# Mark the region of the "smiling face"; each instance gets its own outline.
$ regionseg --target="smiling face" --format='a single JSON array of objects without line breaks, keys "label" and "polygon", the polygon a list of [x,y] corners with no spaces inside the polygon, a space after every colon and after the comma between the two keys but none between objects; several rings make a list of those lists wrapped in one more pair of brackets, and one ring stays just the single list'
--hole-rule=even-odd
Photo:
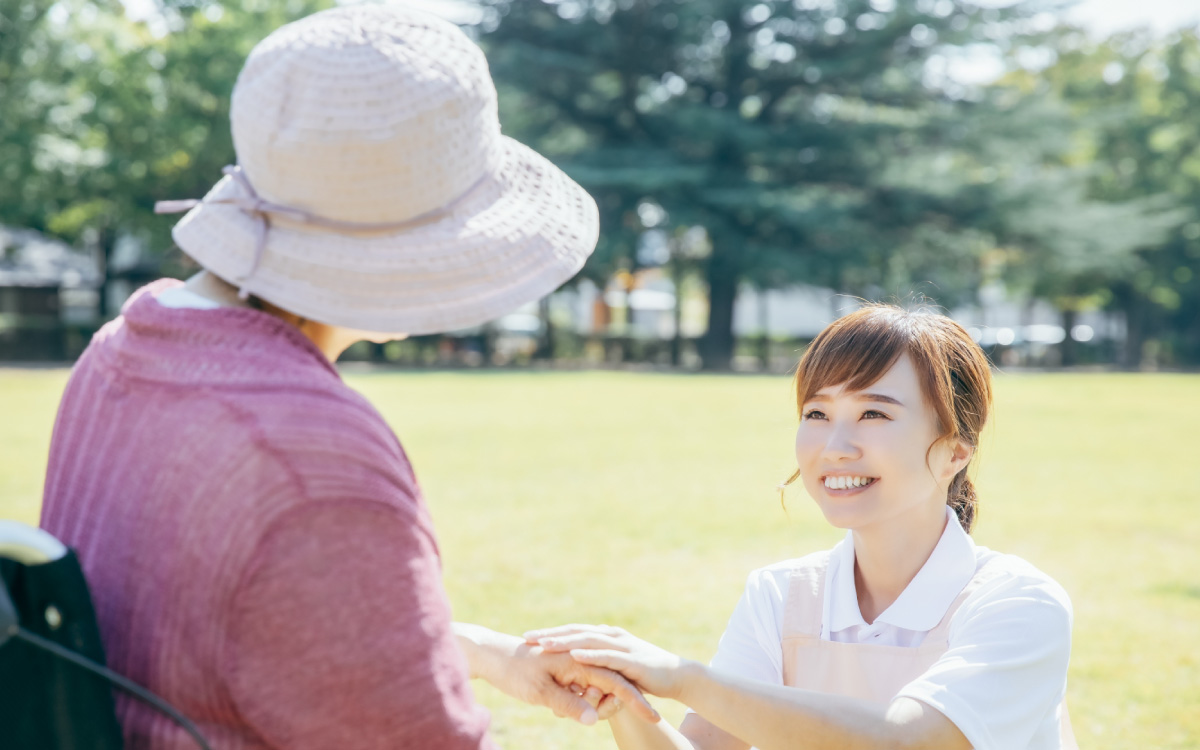
[{"label": "smiling face", "polygon": [[879,379],[860,390],[849,390],[844,383],[819,389],[801,405],[801,422],[796,435],[796,456],[805,487],[831,524],[840,528],[863,530],[884,523],[919,524],[942,522],[948,489],[954,476],[969,463],[971,448],[960,440],[940,440],[937,414],[922,392],[920,380],[911,360],[905,353]]}]

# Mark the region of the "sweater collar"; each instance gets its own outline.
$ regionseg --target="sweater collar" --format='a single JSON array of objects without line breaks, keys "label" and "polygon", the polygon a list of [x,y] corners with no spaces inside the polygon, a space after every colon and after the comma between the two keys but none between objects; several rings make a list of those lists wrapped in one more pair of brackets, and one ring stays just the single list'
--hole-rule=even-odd
[{"label": "sweater collar", "polygon": [[128,375],[145,379],[195,384],[283,385],[287,383],[340,377],[337,371],[316,346],[294,326],[267,313],[250,308],[221,307],[216,309],[170,308],[159,304],[155,297],[168,289],[182,287],[182,282],[172,279],[161,279],[137,290],[123,306],[121,316],[103,327],[96,335],[93,345],[104,362]]}]

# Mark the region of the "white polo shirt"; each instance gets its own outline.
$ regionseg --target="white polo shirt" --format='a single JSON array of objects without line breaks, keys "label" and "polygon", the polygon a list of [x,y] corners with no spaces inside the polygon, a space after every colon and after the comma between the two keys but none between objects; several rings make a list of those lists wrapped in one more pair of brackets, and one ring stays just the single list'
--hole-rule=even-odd
[{"label": "white polo shirt", "polygon": [[[851,531],[832,550],[824,589],[822,638],[839,642],[914,647],[938,624],[964,586],[985,562],[998,567],[1002,574],[992,578],[964,601],[950,622],[948,651],[928,670],[896,695],[918,699],[945,714],[978,750],[1051,750],[1059,748],[1059,708],[1064,696],[1071,638],[1072,610],[1068,595],[1055,581],[1022,559],[976,546],[949,509],[947,525],[932,554],[904,591],[871,625],[860,614],[854,579],[854,545]],[[788,577],[798,561],[788,560],[752,572],[710,666],[725,672],[773,684],[783,684],[782,632]]]}]

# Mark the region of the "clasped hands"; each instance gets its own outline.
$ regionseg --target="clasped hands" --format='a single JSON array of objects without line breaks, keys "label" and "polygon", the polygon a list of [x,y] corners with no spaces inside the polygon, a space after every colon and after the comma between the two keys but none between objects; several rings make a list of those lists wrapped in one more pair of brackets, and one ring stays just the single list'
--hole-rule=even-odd
[{"label": "clasped hands", "polygon": [[456,624],[455,631],[467,655],[472,677],[482,678],[509,695],[525,702],[550,708],[558,716],[574,718],[582,724],[593,724],[627,707],[641,718],[652,723],[660,720],[660,716],[645,698],[643,692],[670,698],[677,697],[685,670],[689,663],[677,656],[633,636],[621,629],[609,626],[569,625],[526,632],[523,639],[498,633],[479,626]]}]

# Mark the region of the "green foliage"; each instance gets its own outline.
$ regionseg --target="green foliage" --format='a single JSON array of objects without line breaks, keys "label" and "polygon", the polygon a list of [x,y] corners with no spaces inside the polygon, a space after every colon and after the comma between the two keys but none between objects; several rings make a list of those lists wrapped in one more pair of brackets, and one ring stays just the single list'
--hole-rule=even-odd
[{"label": "green foliage", "polygon": [[[1045,94],[1000,86],[970,89],[944,74],[965,45],[987,45],[1009,51],[1044,42],[1045,34],[1028,21],[1043,5],[1027,1],[1003,10],[962,2],[754,2],[742,0],[494,2],[485,16],[483,37],[512,115],[513,133],[555,154],[564,168],[596,195],[604,213],[604,245],[589,270],[602,279],[633,257],[639,201],[652,200],[666,209],[673,225],[704,225],[714,242],[706,265],[711,305],[709,363],[720,367],[731,350],[732,293],[740,280],[771,288],[801,280],[864,296],[903,296],[916,286],[948,306],[969,299],[986,276],[981,259],[996,245],[1018,247],[1031,280],[1052,275],[1076,286],[1099,268],[1109,275],[1124,272],[1130,252],[1160,228],[1145,216],[1159,205],[1100,205],[1085,194],[1082,171],[1059,162],[1069,148],[1067,111]],[[1060,298],[1060,291],[1029,284],[1032,294]]]},{"label": "green foliage", "polygon": [[4,56],[37,63],[21,70],[0,91],[7,117],[0,131],[0,154],[4,179],[0,184],[0,221],[47,230],[70,241],[99,244],[106,256],[118,234],[140,237],[159,253],[170,246],[169,230],[177,217],[155,217],[152,207],[157,200],[203,196],[220,175],[220,168],[235,161],[228,120],[230,92],[243,62],[253,45],[277,26],[333,4],[327,0],[293,0],[288,3],[166,3],[147,19],[133,22],[123,14],[122,4],[64,0],[47,16],[48,3],[12,2],[16,9],[3,15],[23,19],[12,37],[3,41]]},{"label": "green foliage", "polygon": [[153,205],[156,200],[202,196],[219,177],[222,166],[236,162],[229,127],[229,100],[237,74],[254,44],[278,26],[329,5],[318,0],[280,4],[204,4],[172,4],[161,8],[168,32],[160,37],[144,23],[132,23],[122,17],[109,17],[106,24],[81,24],[70,33],[96,50],[99,64],[75,70],[76,96],[96,102],[74,122],[107,156],[101,169],[88,171],[84,194],[112,196],[113,206],[108,218],[121,231],[146,237],[155,248],[170,246],[167,231],[177,218],[154,217]]},{"label": "green foliage", "polygon": [[[94,161],[97,154],[72,138],[64,138],[54,132],[54,125],[70,119],[70,110],[63,107],[69,100],[66,81],[69,66],[81,64],[90,52],[75,45],[61,33],[63,13],[68,4],[41,0],[0,0],[0,112],[4,113],[0,121],[0,222],[41,229],[47,226],[46,201],[70,189],[70,177],[56,169],[57,162],[67,157],[80,161]],[[52,7],[58,8],[56,14],[50,13]],[[50,22],[51,14],[59,21]]]},{"label": "green foliage", "polygon": [[[611,373],[389,374],[347,375],[392,424],[410,454],[436,523],[455,617],[510,631],[587,620],[621,625],[693,659],[709,659],[751,569],[832,545],[839,537],[797,488],[782,511],[773,485],[791,473],[795,415],[788,378],[643,375]],[[1196,654],[1187,646],[1200,626],[1199,552],[1193,426],[1200,418],[1200,379],[1196,376],[1119,375],[1007,376],[998,378],[996,412],[976,461],[981,508],[976,542],[1022,556],[1062,582],[1074,601],[1075,623],[1068,696],[1081,747],[1183,750],[1200,746],[1200,688]],[[52,421],[66,371],[0,371],[0,516],[36,520]],[[597,750],[614,747],[606,729],[576,726],[475,684],[476,693],[494,712],[493,730],[503,747]],[[682,708],[666,701],[658,704],[671,722],[681,719]],[[1134,401],[1137,409],[1096,408]]]},{"label": "green foliage", "polygon": [[[1163,40],[1137,33],[1094,44],[1075,29],[1049,29],[1034,19],[1045,3],[1028,0],[1000,10],[961,0],[837,0],[484,0],[475,33],[486,48],[499,89],[504,129],[549,155],[596,196],[602,215],[600,246],[583,273],[604,285],[616,270],[634,267],[639,239],[649,226],[637,209],[648,202],[666,210],[654,226],[672,237],[702,226],[712,251],[679,263],[675,273],[704,275],[711,304],[705,364],[721,368],[732,352],[732,305],[739,282],[769,289],[803,281],[866,297],[904,297],[915,289],[947,306],[971,300],[981,283],[1002,282],[1018,294],[1051,300],[1067,316],[1100,306],[1125,311],[1131,339],[1125,362],[1136,365],[1145,350],[1169,362],[1200,362],[1200,129],[1200,42],[1193,31]],[[164,0],[146,20],[130,20],[117,0],[0,0],[0,223],[33,227],[109,254],[120,235],[133,235],[160,253],[168,248],[174,218],[153,215],[156,200],[201,197],[235,157],[228,125],[229,97],[239,68],[253,44],[279,25],[331,4],[332,0],[205,2]],[[993,86],[965,86],[946,73],[972,44],[1010,55],[1015,71]],[[1043,72],[1020,67],[1022,53],[1056,51],[1058,60]]]},{"label": "green foliage", "polygon": [[1096,44],[1077,32],[1065,31],[1058,44],[1062,51],[1057,64],[1045,72],[1043,85],[1054,90],[1072,109],[1078,123],[1072,160],[1089,167],[1089,193],[1102,200],[1135,202],[1153,196],[1178,208],[1162,214],[1159,231],[1142,238],[1135,254],[1108,276],[1108,293],[1103,302],[1124,312],[1131,326],[1126,362],[1132,366],[1154,351],[1161,360],[1194,363],[1200,361],[1200,280],[1194,270],[1200,267],[1200,128],[1200,32],[1190,29],[1161,40],[1144,32],[1122,34]]},{"label": "green foliage", "polygon": [[951,204],[919,183],[888,180],[887,167],[919,148],[954,150],[954,134],[939,121],[957,116],[956,93],[923,83],[923,64],[938,47],[977,39],[985,11],[968,4],[899,4],[876,13],[867,2],[827,3],[709,1],[701,2],[523,2],[494,4],[497,27],[483,35],[496,73],[521,99],[518,135],[538,144],[574,144],[559,157],[567,170],[596,194],[605,210],[606,248],[593,267],[603,276],[632,252],[634,237],[642,228],[633,211],[641,200],[651,199],[668,210],[673,225],[704,225],[714,240],[707,273],[713,312],[709,331],[728,339],[733,288],[743,278],[770,287],[802,279],[855,292],[910,283],[909,264],[885,262],[899,245],[916,244],[936,225],[946,234],[957,227]]}]

